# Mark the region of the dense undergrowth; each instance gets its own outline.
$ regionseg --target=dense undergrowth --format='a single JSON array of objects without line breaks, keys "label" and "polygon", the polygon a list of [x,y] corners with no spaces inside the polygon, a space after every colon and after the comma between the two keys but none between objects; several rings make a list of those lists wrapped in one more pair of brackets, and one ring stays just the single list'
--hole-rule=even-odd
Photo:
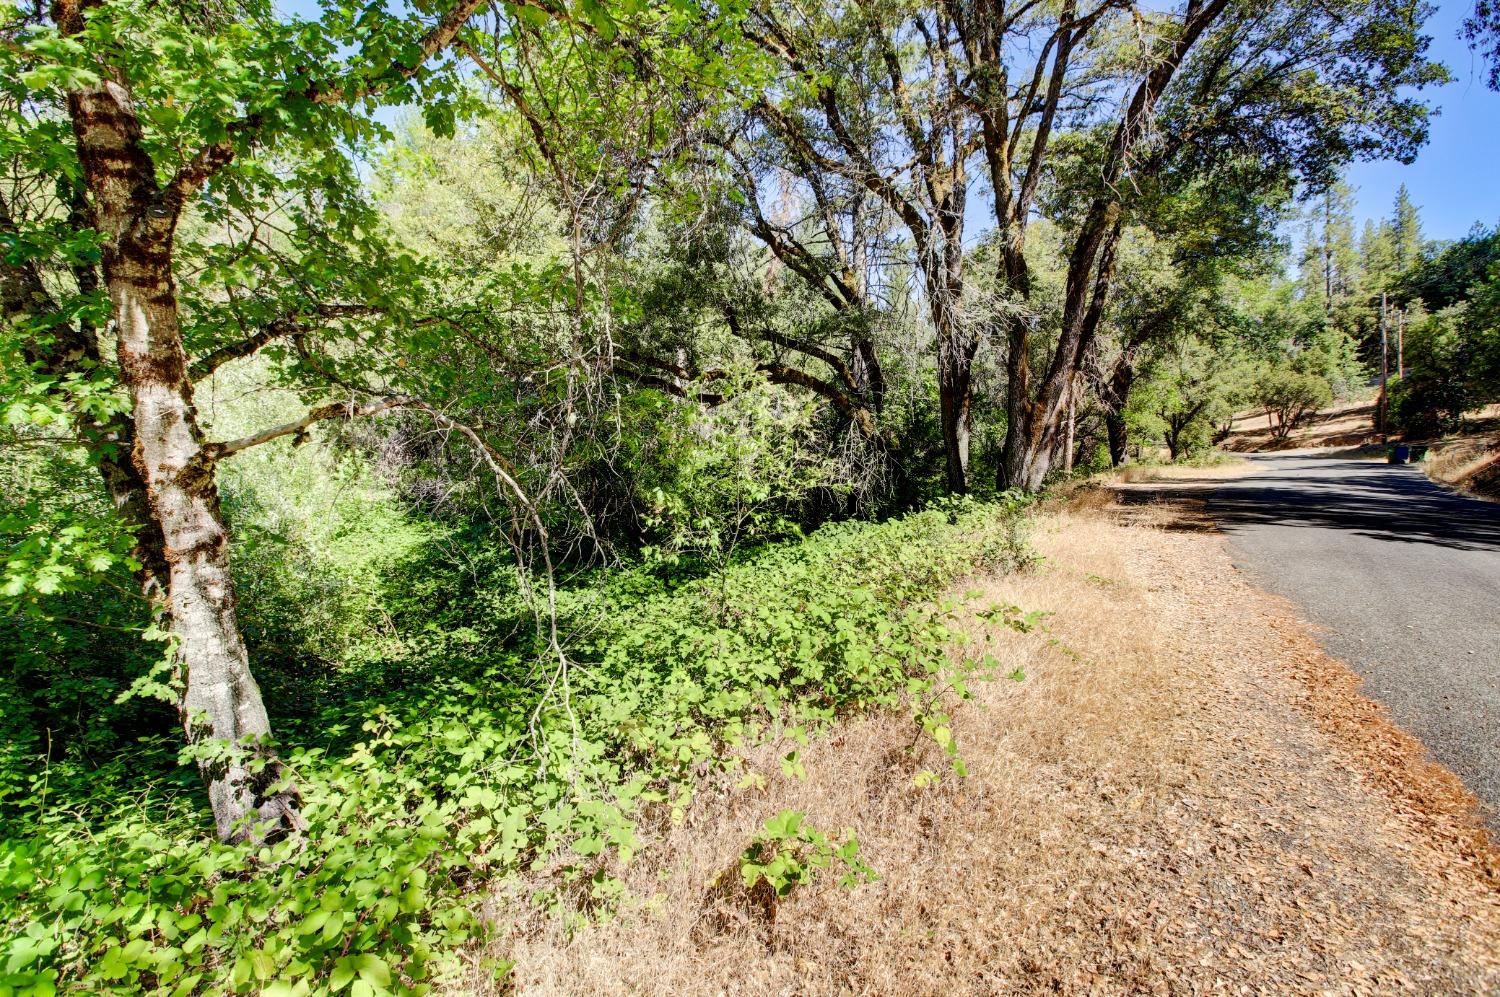
[{"label": "dense undergrowth", "polygon": [[[975,570],[1014,568],[1027,560],[1021,504],[965,501],[881,523],[842,523],[757,551],[720,571],[689,580],[644,567],[575,581],[559,594],[568,666],[547,650],[508,580],[505,558],[465,556],[464,569],[405,597],[406,614],[365,656],[280,702],[284,747],[304,796],[307,834],[257,849],[211,842],[195,788],[149,739],[94,767],[62,766],[10,779],[0,854],[0,994],[55,992],[419,992],[456,967],[454,955],[487,929],[475,910],[485,885],[522,873],[549,884],[532,898],[545,905],[565,895],[608,907],[622,887],[607,871],[637,851],[636,821],[649,807],[679,813],[703,773],[730,765],[733,745],[766,735],[817,730],[845,712],[874,708],[911,710],[915,720],[947,744],[937,694],[954,681],[943,647],[951,638],[938,595]],[[479,624],[455,627],[444,606],[490,606]]]}]

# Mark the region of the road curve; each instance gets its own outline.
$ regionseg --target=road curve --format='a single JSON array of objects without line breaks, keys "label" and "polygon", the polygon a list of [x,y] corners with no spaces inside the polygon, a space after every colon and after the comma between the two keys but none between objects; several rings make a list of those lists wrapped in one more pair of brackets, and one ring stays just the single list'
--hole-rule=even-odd
[{"label": "road curve", "polygon": [[1488,807],[1490,824],[1500,829],[1500,507],[1441,490],[1414,467],[1340,458],[1326,450],[1246,455],[1259,466],[1256,474],[1227,481],[1213,491],[1208,508],[1229,539],[1234,561],[1255,583],[1298,604],[1308,620],[1324,629],[1324,645],[1364,677],[1366,693],[1388,705],[1399,722],[1426,742],[1434,756],[1458,774]]}]

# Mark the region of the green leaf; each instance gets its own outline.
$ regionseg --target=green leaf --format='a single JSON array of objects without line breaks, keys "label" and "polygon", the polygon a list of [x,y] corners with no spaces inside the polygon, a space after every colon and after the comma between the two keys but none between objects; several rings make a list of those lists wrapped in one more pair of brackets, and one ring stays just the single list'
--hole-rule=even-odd
[{"label": "green leaf", "polygon": [[350,985],[356,977],[356,968],[353,958],[345,956],[336,960],[335,965],[328,979],[328,985],[331,991],[337,992]]},{"label": "green leaf", "polygon": [[359,977],[367,983],[380,988],[387,988],[391,980],[390,970],[386,963],[379,957],[371,953],[365,953],[355,957],[354,964]]}]

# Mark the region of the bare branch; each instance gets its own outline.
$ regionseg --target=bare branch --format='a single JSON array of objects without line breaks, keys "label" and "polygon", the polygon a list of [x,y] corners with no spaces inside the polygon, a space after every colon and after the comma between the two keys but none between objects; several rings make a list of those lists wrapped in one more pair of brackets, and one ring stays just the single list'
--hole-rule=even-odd
[{"label": "bare branch", "polygon": [[[189,369],[190,380],[196,383],[210,376],[226,363],[252,355],[271,342],[308,333],[311,329],[300,316],[288,315],[272,321],[246,337],[223,345],[193,361]],[[372,306],[349,304],[327,304],[316,306],[314,311],[318,317],[325,319],[373,314],[378,310]]]},{"label": "bare branch", "polygon": [[318,422],[333,419],[349,420],[373,415],[400,407],[420,407],[420,400],[412,396],[390,396],[362,404],[339,402],[313,408],[297,420],[272,427],[236,440],[204,444],[202,451],[205,459],[211,462],[285,436],[304,436],[309,428]]}]

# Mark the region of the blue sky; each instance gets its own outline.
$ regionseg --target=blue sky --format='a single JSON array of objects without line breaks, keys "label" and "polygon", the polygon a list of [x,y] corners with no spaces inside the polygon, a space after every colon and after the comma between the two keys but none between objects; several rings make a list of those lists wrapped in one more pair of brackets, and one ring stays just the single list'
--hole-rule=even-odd
[{"label": "blue sky", "polygon": [[1457,35],[1463,18],[1472,8],[1472,0],[1438,0],[1438,9],[1427,25],[1427,33],[1433,36],[1430,55],[1448,65],[1456,81],[1429,93],[1442,110],[1432,122],[1429,142],[1411,166],[1392,161],[1354,164],[1348,181],[1357,188],[1356,211],[1358,219],[1389,216],[1398,186],[1405,183],[1420,211],[1426,237],[1452,239],[1464,236],[1476,221],[1492,227],[1500,220],[1500,94],[1485,87],[1486,66]]}]

